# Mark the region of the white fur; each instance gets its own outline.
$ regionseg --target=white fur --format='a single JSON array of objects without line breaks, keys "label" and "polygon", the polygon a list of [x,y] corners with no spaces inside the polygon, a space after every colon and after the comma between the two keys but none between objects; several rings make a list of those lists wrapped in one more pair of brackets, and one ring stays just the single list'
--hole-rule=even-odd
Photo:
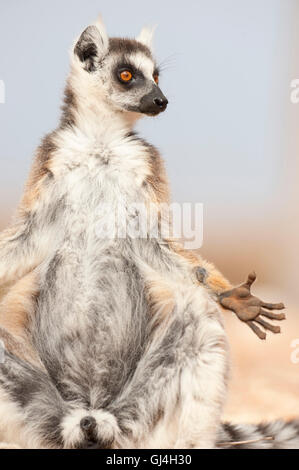
[{"label": "white fur", "polygon": [[144,27],[136,38],[136,40],[148,47],[150,49],[152,49],[153,43],[153,38],[156,27],[157,26],[151,27],[148,26]]},{"label": "white fur", "polygon": [[[116,53],[107,53],[108,40],[103,24],[99,24],[88,32],[97,43],[100,67],[88,71],[77,55],[72,54],[70,75],[68,83],[77,103],[71,110],[73,123],[59,127],[52,136],[51,143],[54,149],[49,160],[51,175],[33,204],[32,213],[17,220],[14,230],[0,240],[0,280],[11,280],[38,266],[40,292],[35,313],[29,321],[28,334],[41,359],[47,366],[49,374],[28,367],[11,355],[9,374],[4,366],[0,373],[8,391],[13,389],[15,382],[30,380],[34,391],[24,403],[17,393],[9,395],[0,387],[0,416],[1,440],[26,447],[61,446],[68,448],[80,447],[86,438],[79,422],[87,415],[93,416],[97,423],[97,440],[115,448],[166,448],[215,447],[226,393],[228,366],[227,342],[218,307],[207,290],[195,284],[193,268],[186,260],[170,249],[168,241],[161,236],[136,240],[128,236],[112,239],[98,236],[98,227],[111,222],[116,208],[122,205],[124,214],[117,224],[122,230],[132,219],[131,204],[142,203],[147,207],[152,202],[154,188],[149,186],[152,159],[159,158],[154,149],[130,133],[139,113],[127,111],[129,105],[136,104],[153,86],[154,61],[141,51],[132,53],[130,59],[146,78],[142,91],[125,93],[111,78],[117,60]],[[147,294],[156,294],[160,287],[167,295],[157,299],[157,312],[152,312]],[[152,32],[144,29],[137,39],[148,47],[151,43]],[[57,438],[55,432],[61,428],[63,434]],[[53,441],[44,443],[49,433]],[[107,213],[105,203],[111,205]]]}]

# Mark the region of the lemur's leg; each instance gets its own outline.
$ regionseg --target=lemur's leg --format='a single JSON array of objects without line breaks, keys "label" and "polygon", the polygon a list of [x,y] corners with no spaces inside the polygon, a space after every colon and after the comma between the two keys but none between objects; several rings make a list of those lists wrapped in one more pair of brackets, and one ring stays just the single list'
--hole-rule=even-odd
[{"label": "lemur's leg", "polygon": [[210,299],[202,288],[185,285],[176,285],[172,293],[173,308],[170,312],[166,292],[160,294],[166,306],[167,314],[162,313],[162,321],[154,327],[145,352],[138,364],[132,378],[122,393],[107,409],[117,418],[122,434],[117,436],[114,444],[116,448],[131,447],[161,448],[170,447],[184,448],[197,447],[213,447],[219,427],[222,408],[226,393],[226,385],[228,366],[226,336],[219,317],[216,303]]},{"label": "lemur's leg", "polygon": [[92,411],[76,402],[67,402],[63,400],[57,389],[46,372],[21,359],[11,352],[12,348],[18,353],[21,346],[17,344],[18,340],[14,338],[9,338],[9,333],[2,328],[0,332],[0,348],[4,344],[5,348],[0,355],[0,435],[5,442],[11,442],[26,448],[86,448],[93,447],[100,448],[107,447],[111,442],[112,427],[110,414],[99,411]]},{"label": "lemur's leg", "polygon": [[[1,434],[5,436],[5,440],[16,442],[16,436],[18,436],[17,442],[22,444],[26,447],[63,447],[63,440],[61,432],[61,421],[67,411],[67,407],[55,387],[46,373],[5,350],[4,356],[1,361],[0,366],[0,428]],[[12,436],[12,429],[14,432]]]},{"label": "lemur's leg", "polygon": [[31,318],[34,317],[36,305],[36,299],[39,290],[38,279],[38,272],[35,270],[25,276],[16,282],[9,290],[0,303],[0,331],[5,337],[8,350],[20,358],[40,368],[43,368],[41,361],[30,340],[27,327]]}]

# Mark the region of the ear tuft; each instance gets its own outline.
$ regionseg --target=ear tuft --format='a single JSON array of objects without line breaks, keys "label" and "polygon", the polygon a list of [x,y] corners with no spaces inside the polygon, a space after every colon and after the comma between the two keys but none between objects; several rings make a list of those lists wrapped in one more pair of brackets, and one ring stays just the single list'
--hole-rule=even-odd
[{"label": "ear tuft", "polygon": [[140,34],[136,37],[136,40],[144,45],[150,49],[152,49],[153,39],[154,34],[156,27],[156,26],[152,27],[145,27],[141,30]]},{"label": "ear tuft", "polygon": [[79,60],[84,64],[84,68],[89,72],[92,72],[96,70],[96,66],[100,61],[107,51],[108,49],[109,40],[104,26],[102,22],[101,23],[97,22],[96,24],[89,26],[84,30],[76,44],[74,49],[74,53],[78,56]]},{"label": "ear tuft", "polygon": [[109,44],[109,40],[107,32],[101,15],[99,15],[95,23],[94,24],[98,30],[100,34],[103,46],[107,51]]}]

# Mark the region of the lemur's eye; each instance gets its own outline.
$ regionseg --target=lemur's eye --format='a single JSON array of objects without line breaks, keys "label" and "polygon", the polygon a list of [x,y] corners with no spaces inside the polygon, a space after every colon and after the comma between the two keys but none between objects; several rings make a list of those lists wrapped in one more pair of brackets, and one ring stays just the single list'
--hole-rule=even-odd
[{"label": "lemur's eye", "polygon": [[157,73],[153,75],[153,78],[156,84],[158,85],[159,81],[159,76]]},{"label": "lemur's eye", "polygon": [[123,70],[120,74],[120,78],[122,81],[127,83],[131,81],[133,77],[132,73],[128,70]]}]

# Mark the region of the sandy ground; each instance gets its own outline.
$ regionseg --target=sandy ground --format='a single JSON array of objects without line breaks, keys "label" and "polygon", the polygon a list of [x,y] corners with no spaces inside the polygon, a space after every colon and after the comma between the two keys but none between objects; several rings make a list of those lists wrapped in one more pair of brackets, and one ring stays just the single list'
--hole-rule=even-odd
[{"label": "sandy ground", "polygon": [[[262,341],[255,337],[249,328],[239,322],[233,314],[229,312],[225,313],[225,322],[230,342],[232,363],[231,378],[227,403],[225,410],[224,419],[236,422],[255,422],[271,420],[282,417],[287,419],[299,416],[299,307],[286,302],[284,298],[271,295],[271,290],[262,287],[258,292],[255,288],[255,293],[265,300],[272,302],[284,300],[287,306],[286,312],[287,320],[280,322],[282,333],[276,336],[269,332],[266,341]],[[290,345],[297,339],[298,341],[296,347]]]}]

